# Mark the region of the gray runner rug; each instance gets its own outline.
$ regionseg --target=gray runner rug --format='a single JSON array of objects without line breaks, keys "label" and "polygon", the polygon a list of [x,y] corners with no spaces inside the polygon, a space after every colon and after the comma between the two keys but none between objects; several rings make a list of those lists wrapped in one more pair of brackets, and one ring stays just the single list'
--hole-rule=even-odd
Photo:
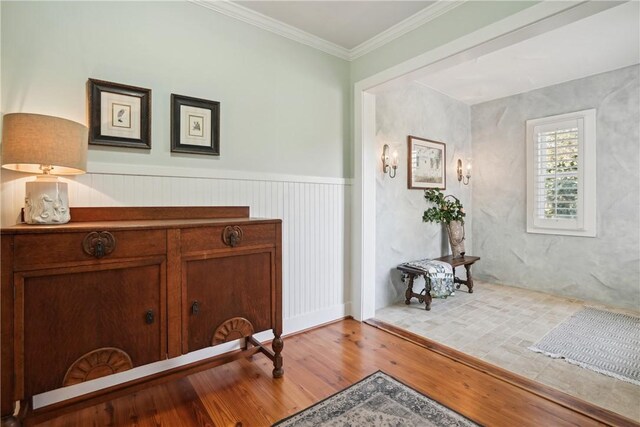
[{"label": "gray runner rug", "polygon": [[633,316],[605,311],[588,307],[575,314],[554,328],[537,343],[528,349],[555,358],[563,358],[569,362],[618,379],[640,385],[640,318]]},{"label": "gray runner rug", "polygon": [[478,426],[476,424],[459,414],[447,408],[382,372],[378,371],[344,390],[292,416],[278,422],[274,426],[286,427],[347,426],[404,426],[424,427],[457,426]]}]

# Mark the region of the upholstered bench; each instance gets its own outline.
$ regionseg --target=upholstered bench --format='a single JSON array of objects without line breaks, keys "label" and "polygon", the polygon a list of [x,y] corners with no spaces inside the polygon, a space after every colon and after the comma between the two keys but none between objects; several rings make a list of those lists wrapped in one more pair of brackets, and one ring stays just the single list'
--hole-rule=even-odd
[{"label": "upholstered bench", "polygon": [[[405,295],[405,304],[410,304],[412,298],[417,298],[420,303],[425,303],[425,310],[431,310],[432,297],[441,298],[445,298],[454,294],[454,279],[453,270],[450,264],[442,261],[426,259],[408,262],[398,265],[397,269],[403,273],[403,281],[407,283],[407,289]],[[415,278],[423,275],[425,282],[425,288],[419,293],[413,292],[413,286]]]}]

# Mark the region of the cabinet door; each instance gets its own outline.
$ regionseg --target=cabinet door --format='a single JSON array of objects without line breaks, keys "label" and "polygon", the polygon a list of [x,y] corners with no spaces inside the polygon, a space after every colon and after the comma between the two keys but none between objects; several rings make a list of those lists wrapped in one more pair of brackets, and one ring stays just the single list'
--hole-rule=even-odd
[{"label": "cabinet door", "polygon": [[16,325],[23,330],[18,335],[17,357],[18,375],[18,384],[24,384],[24,392],[28,396],[102,376],[159,360],[164,357],[166,342],[161,337],[166,328],[162,326],[165,318],[164,277],[164,258],[153,260],[30,272],[16,274]]},{"label": "cabinet door", "polygon": [[237,318],[247,319],[255,333],[273,328],[274,274],[274,249],[262,250],[258,251],[235,252],[213,255],[204,259],[184,259],[183,268],[183,289],[186,288],[186,301],[182,319],[188,319],[185,324],[187,328],[183,332],[183,352],[193,351],[216,344],[215,331],[221,327],[219,339],[236,339],[241,331],[234,331],[233,328],[247,326],[230,321]]}]

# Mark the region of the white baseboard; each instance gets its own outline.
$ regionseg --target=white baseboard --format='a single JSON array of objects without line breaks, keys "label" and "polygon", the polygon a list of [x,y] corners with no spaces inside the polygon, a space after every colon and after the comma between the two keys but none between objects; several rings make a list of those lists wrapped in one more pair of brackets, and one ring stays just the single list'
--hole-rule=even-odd
[{"label": "white baseboard", "polygon": [[286,319],[283,322],[283,333],[285,336],[292,333],[300,331],[345,317],[351,315],[351,303],[347,302],[347,303],[334,306],[317,311],[292,318]]},{"label": "white baseboard", "polygon": [[[134,368],[130,370],[74,385],[50,391],[33,396],[33,408],[37,409],[72,398],[167,370],[182,366],[235,350],[240,349],[241,345],[241,339],[232,342],[226,343],[196,351],[180,356]],[[283,319],[283,335],[290,334],[341,318],[350,314],[350,303],[346,303],[288,319]],[[270,330],[255,335],[256,339],[261,342],[270,341],[274,336]],[[285,358],[285,372],[286,370],[286,349],[283,354]]]}]

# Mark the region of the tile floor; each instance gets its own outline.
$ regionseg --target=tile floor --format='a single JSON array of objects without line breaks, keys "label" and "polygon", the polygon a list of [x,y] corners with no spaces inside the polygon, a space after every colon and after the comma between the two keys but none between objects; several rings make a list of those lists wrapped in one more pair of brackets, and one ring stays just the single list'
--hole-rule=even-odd
[{"label": "tile floor", "polygon": [[582,368],[559,359],[553,359],[527,349],[554,327],[586,305],[636,315],[640,314],[592,303],[511,287],[474,281],[474,294],[467,293],[464,286],[451,297],[444,299],[433,299],[431,312],[424,310],[424,304],[419,304],[415,298],[409,307],[402,302],[376,311],[376,319],[398,326],[499,366],[640,422],[640,386],[619,380]]}]

